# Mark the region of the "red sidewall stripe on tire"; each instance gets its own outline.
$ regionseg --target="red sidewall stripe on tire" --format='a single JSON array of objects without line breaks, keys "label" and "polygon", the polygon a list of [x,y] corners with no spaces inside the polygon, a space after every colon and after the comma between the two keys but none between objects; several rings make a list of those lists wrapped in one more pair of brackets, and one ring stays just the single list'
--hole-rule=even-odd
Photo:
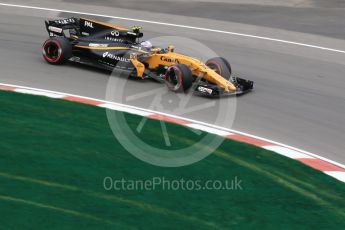
[{"label": "red sidewall stripe on tire", "polygon": [[[167,71],[166,73],[165,80],[166,78],[168,88],[173,91],[179,89],[174,89],[178,86],[183,88],[183,81],[182,74],[183,74],[180,69],[175,66],[170,66]],[[170,69],[174,69],[173,70],[178,72],[178,78],[179,80],[177,84],[172,87],[171,88],[172,84],[167,80],[167,74],[169,74],[170,70]]]},{"label": "red sidewall stripe on tire", "polygon": [[208,64],[212,64],[218,67],[219,71],[219,75],[221,75],[222,77],[223,71],[220,65],[217,63],[213,61],[209,61],[205,64],[208,66]]},{"label": "red sidewall stripe on tire", "polygon": [[[50,39],[48,40],[43,44],[43,48],[45,53],[43,55],[46,60],[51,63],[55,63],[59,61],[61,58],[63,51],[60,44],[57,41],[51,40]],[[51,57],[48,57],[45,50],[47,43],[50,43],[48,42],[55,43],[53,44],[57,45],[58,49],[62,51],[60,52],[58,52],[58,56],[55,60],[50,58]]]},{"label": "red sidewall stripe on tire", "polygon": [[317,170],[321,171],[338,180],[345,182],[345,166],[341,164],[318,155],[314,154],[283,144],[263,138],[240,132],[235,130],[227,129],[198,121],[158,112],[127,105],[90,98],[81,96],[46,90],[27,87],[8,84],[0,83],[0,90],[44,96],[76,102],[105,108],[111,108],[120,111],[124,111],[149,118],[177,124],[192,128],[197,129],[218,135],[224,136],[225,138],[257,146],[275,152],[279,154],[298,161]]}]

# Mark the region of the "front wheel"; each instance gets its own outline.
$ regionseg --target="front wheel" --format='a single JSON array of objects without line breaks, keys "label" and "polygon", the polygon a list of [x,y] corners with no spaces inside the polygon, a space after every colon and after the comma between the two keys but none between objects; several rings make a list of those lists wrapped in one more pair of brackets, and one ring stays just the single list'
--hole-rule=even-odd
[{"label": "front wheel", "polygon": [[220,57],[216,57],[208,60],[205,64],[210,68],[216,72],[217,74],[221,75],[224,79],[229,80],[232,72],[230,64],[225,58]]},{"label": "front wheel", "polygon": [[165,76],[165,82],[167,86],[171,91],[178,92],[184,92],[186,91],[192,86],[193,80],[192,72],[189,67],[183,64],[175,64],[177,65],[170,66],[167,70]]},{"label": "front wheel", "polygon": [[56,65],[62,64],[66,62],[72,55],[72,47],[68,39],[63,37],[54,37],[46,40],[43,45],[42,48],[43,57],[48,63]]}]

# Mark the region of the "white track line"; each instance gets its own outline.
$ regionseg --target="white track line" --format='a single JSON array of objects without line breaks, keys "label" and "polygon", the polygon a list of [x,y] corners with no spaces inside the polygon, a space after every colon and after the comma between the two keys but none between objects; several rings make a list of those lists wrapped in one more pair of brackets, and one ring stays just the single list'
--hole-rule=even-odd
[{"label": "white track line", "polygon": [[48,11],[60,12],[77,14],[93,16],[109,18],[123,20],[141,22],[168,26],[184,28],[197,30],[211,32],[226,34],[230,35],[239,36],[258,39],[276,42],[306,47],[324,50],[334,52],[341,53],[345,53],[345,51],[343,50],[336,49],[320,46],[303,43],[285,40],[267,37],[253,35],[233,32],[228,31],[211,29],[207,28],[191,26],[154,21],[139,19],[113,16],[109,15],[99,14],[88,12],[83,12],[67,10],[41,7],[24,5],[10,4],[4,3],[0,3],[0,6],[13,7],[29,9]]},{"label": "white track line", "polygon": [[59,98],[64,97],[60,94],[59,94],[48,92],[34,90],[28,89],[26,89],[19,88],[14,91],[16,92],[26,94],[30,94],[34,95],[45,96],[53,98]]},{"label": "white track line", "polygon": [[205,125],[199,124],[195,122],[188,124],[186,126],[199,130],[210,133],[215,134],[221,136],[225,136],[233,134],[230,132],[218,129],[219,128],[210,127],[210,125]]}]

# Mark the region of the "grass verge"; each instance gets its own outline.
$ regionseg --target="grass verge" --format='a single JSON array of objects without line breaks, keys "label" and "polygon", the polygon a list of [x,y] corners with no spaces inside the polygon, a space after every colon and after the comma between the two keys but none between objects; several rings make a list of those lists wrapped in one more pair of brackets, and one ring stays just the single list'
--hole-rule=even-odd
[{"label": "grass verge", "polygon": [[[161,168],[144,163],[126,152],[114,137],[109,127],[104,109],[91,106],[41,97],[0,91],[0,206],[1,228],[6,229],[181,229],[251,229],[255,228],[274,229],[345,229],[345,185],[324,174],[297,162],[268,151],[241,143],[227,140],[211,155],[198,163],[189,166],[176,168]],[[160,186],[150,190],[113,189],[105,190],[104,185],[105,176],[117,180],[126,179],[129,186],[131,181],[150,181],[158,179],[168,181],[180,181],[178,191],[164,189]],[[236,179],[240,186],[227,189],[199,190],[182,189],[181,180],[199,182],[202,187],[208,180],[224,182]],[[180,135],[172,136],[173,145],[183,147],[199,138],[186,128],[168,123],[166,128]],[[151,127],[147,134],[143,133],[141,138],[153,143],[162,140],[159,121],[149,120],[147,124]],[[134,115],[126,115],[128,123],[133,126],[139,122],[141,118]],[[111,185],[107,180],[106,187]]]}]

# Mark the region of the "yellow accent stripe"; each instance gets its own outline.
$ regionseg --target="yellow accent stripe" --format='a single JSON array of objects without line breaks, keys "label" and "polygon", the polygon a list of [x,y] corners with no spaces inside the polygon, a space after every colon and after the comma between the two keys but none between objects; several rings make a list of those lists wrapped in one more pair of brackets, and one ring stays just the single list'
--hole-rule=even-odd
[{"label": "yellow accent stripe", "polygon": [[128,30],[130,29],[126,28],[118,26],[113,25],[109,23],[102,22],[90,19],[82,18],[81,19],[95,23],[101,25],[105,26],[119,30]]},{"label": "yellow accent stripe", "polygon": [[48,209],[56,211],[75,216],[102,222],[105,223],[113,225],[113,223],[107,220],[102,219],[89,214],[83,213],[73,210],[61,208],[59,207],[46,204],[18,198],[9,196],[1,195],[0,196],[0,200],[13,202],[33,206],[40,208]]},{"label": "yellow accent stripe", "polygon": [[131,48],[125,47],[95,47],[85,46],[77,45],[74,47],[86,49],[99,50],[122,50],[124,49],[128,50]]}]

